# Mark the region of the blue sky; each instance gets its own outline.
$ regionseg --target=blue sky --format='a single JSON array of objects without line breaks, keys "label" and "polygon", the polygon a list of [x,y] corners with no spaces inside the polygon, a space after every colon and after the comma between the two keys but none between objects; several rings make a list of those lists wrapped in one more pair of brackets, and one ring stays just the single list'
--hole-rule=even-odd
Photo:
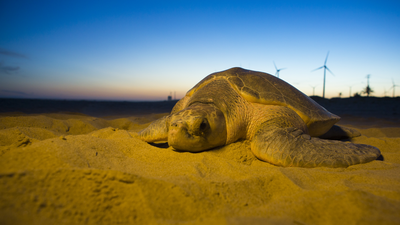
[{"label": "blue sky", "polygon": [[[177,99],[183,97],[187,91],[208,74],[237,66],[249,69],[275,74],[274,61],[279,68],[288,68],[280,72],[280,77],[308,95],[312,95],[314,85],[316,95],[322,96],[323,70],[311,71],[323,65],[328,51],[331,51],[326,65],[335,75],[327,74],[326,97],[349,96],[350,86],[352,93],[361,91],[367,84],[367,74],[371,74],[370,81],[374,96],[392,96],[392,80],[400,85],[400,1],[250,1],[206,1],[38,1],[0,1],[0,24],[2,32],[0,36],[0,97],[105,100],[165,100],[170,93],[176,92]],[[396,91],[400,96],[400,87]]]}]

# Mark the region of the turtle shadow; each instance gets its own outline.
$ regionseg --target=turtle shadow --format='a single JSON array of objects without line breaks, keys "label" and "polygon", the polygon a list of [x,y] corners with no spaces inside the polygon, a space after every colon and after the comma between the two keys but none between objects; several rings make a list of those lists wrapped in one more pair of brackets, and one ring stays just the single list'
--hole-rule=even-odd
[{"label": "turtle shadow", "polygon": [[155,147],[160,148],[166,148],[164,149],[169,148],[169,146],[168,142],[163,142],[159,143],[147,143]]},{"label": "turtle shadow", "polygon": [[385,156],[381,155],[375,160],[382,161],[384,161],[384,157]]},{"label": "turtle shadow", "polygon": [[[166,149],[170,147],[168,143],[169,142],[159,142],[155,143],[149,142],[148,144],[155,147],[160,148]],[[211,148],[213,149],[208,149],[200,151],[194,152],[197,153],[203,152],[219,149],[225,147],[223,146],[218,146],[220,147]],[[183,150],[173,149],[173,151],[177,152],[181,152],[183,153],[188,152],[190,151]]]}]

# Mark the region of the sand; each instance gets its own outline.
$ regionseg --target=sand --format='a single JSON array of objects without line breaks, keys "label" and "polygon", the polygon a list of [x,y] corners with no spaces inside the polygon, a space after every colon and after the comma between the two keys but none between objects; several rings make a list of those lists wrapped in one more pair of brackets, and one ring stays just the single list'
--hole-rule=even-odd
[{"label": "sand", "polygon": [[346,168],[283,168],[259,161],[251,154],[249,141],[240,141],[227,146],[200,153],[189,153],[175,152],[163,142],[154,146],[137,139],[137,132],[146,127],[152,121],[167,114],[142,111],[133,116],[128,116],[126,112],[95,116],[80,113],[50,112],[44,109],[45,113],[8,112],[0,114],[0,224],[297,224],[400,224],[400,125],[391,119],[350,116],[345,117],[341,124],[359,130],[363,136],[352,138],[350,142],[374,145],[382,151],[383,159]]}]

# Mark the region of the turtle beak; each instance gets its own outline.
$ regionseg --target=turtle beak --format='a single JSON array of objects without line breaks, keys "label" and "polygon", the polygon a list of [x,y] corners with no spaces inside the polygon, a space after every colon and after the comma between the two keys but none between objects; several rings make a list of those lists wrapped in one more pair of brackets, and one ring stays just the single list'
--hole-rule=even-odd
[{"label": "turtle beak", "polygon": [[186,129],[187,131],[187,125],[185,121],[181,120],[176,120],[172,122],[171,121],[169,128],[170,132],[171,130],[175,130]]},{"label": "turtle beak", "polygon": [[183,150],[192,152],[196,152],[200,151],[205,150],[203,145],[201,144],[202,142],[203,137],[199,136],[198,136],[192,132],[190,132],[190,129],[188,125],[185,121],[181,120],[173,120],[175,121],[171,121],[169,128],[168,135],[168,144],[177,150]]}]

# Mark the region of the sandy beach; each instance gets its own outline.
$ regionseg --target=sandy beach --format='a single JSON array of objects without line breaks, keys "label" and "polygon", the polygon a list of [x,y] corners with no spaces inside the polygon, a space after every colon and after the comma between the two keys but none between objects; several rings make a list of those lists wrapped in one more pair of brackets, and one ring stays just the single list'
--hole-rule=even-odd
[{"label": "sandy beach", "polygon": [[319,103],[332,112],[342,117],[339,125],[350,127],[359,131],[362,135],[346,141],[372,145],[380,149],[383,157],[370,163],[341,168],[284,168],[260,161],[252,155],[249,141],[242,141],[201,153],[176,152],[165,143],[149,144],[137,138],[137,133],[158,118],[168,114],[176,102],[144,102],[140,103],[6,99],[0,99],[0,223],[7,224],[297,224],[400,224],[400,98],[317,99]]}]

